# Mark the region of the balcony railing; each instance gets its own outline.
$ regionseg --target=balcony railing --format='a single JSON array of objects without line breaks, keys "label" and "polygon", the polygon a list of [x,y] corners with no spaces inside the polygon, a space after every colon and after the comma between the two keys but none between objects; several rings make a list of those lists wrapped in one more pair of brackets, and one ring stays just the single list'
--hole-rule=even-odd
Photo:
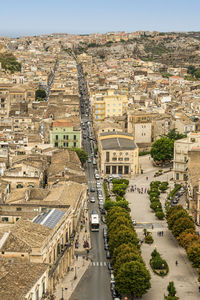
[{"label": "balcony railing", "polygon": [[61,245],[61,248],[60,253],[56,261],[53,265],[50,266],[49,275],[49,276],[53,276],[52,275],[56,269],[59,264],[60,261],[62,257],[67,250],[72,247],[73,243],[73,239],[72,241],[70,237],[70,241],[67,243],[63,245]]}]

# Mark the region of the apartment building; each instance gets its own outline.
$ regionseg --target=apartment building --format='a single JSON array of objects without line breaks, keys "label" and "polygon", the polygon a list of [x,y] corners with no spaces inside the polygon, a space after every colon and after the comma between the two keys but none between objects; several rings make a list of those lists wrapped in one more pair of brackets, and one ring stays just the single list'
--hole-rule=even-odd
[{"label": "apartment building", "polygon": [[200,133],[189,133],[187,137],[179,140],[175,141],[174,146],[174,152],[173,171],[173,177],[176,182],[183,182],[187,181],[188,177],[188,152],[194,147],[200,147]]},{"label": "apartment building", "polygon": [[53,121],[51,133],[50,131],[50,143],[54,145],[55,147],[64,148],[72,148],[74,147],[81,148],[81,130],[80,125],[77,125],[72,122],[68,122],[67,120],[56,120],[58,121]]},{"label": "apartment building", "polygon": [[100,122],[104,120],[104,119],[108,117],[121,116],[127,111],[128,103],[128,98],[127,93],[124,93],[113,90],[108,90],[102,93],[95,93],[94,97],[93,106],[93,114],[94,122]]},{"label": "apartment building", "polygon": [[200,225],[200,147],[192,147],[192,148],[188,153],[188,170],[187,191],[187,203],[189,210],[190,213],[197,224]]}]

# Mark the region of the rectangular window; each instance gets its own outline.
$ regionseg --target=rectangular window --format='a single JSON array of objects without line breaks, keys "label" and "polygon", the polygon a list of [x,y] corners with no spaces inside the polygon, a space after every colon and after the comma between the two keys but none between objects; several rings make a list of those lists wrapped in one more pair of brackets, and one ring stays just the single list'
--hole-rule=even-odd
[{"label": "rectangular window", "polygon": [[129,158],[127,157],[126,156],[125,161],[129,161]]},{"label": "rectangular window", "polygon": [[55,136],[56,140],[58,140],[58,135]]},{"label": "rectangular window", "polygon": [[69,145],[68,141],[66,144],[66,147],[70,146]]},{"label": "rectangular window", "polygon": [[109,162],[110,160],[110,153],[108,152],[106,152],[106,162]]},{"label": "rectangular window", "polygon": [[118,158],[114,157],[113,156],[112,161],[116,161],[117,159]]},{"label": "rectangular window", "polygon": [[110,166],[106,166],[106,174],[110,174]]},{"label": "rectangular window", "polygon": [[179,180],[179,173],[176,173],[176,180]]},{"label": "rectangular window", "polygon": [[112,166],[112,174],[116,174],[116,166]]},{"label": "rectangular window", "polygon": [[123,166],[118,166],[118,174],[122,174],[123,172]]},{"label": "rectangular window", "polygon": [[17,207],[16,209],[17,211],[21,211],[22,210],[21,207]]},{"label": "rectangular window", "polygon": [[58,147],[58,142],[55,142],[55,147]]},{"label": "rectangular window", "polygon": [[74,142],[73,145],[73,147],[76,147],[76,142]]},{"label": "rectangular window", "polygon": [[37,288],[36,295],[36,300],[39,300],[39,290]]},{"label": "rectangular window", "polygon": [[63,139],[65,140],[66,139],[66,135],[63,135]]},{"label": "rectangular window", "polygon": [[68,134],[66,137],[67,141],[69,138]]},{"label": "rectangular window", "polygon": [[45,294],[45,281],[43,281],[42,289],[42,293]]},{"label": "rectangular window", "polygon": [[76,135],[74,135],[74,140],[76,140]]},{"label": "rectangular window", "polygon": [[128,174],[129,172],[129,166],[124,166],[124,174]]}]

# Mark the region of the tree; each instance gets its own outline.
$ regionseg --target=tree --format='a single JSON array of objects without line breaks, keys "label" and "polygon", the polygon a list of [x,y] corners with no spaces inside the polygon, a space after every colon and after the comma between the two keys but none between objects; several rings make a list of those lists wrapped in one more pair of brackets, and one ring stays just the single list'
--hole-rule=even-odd
[{"label": "tree", "polygon": [[174,214],[176,214],[179,210],[183,210],[183,207],[181,205],[177,205],[173,207],[171,207],[167,210],[166,215],[167,220]]},{"label": "tree", "polygon": [[127,262],[134,261],[139,261],[139,262],[144,264],[144,262],[139,252],[126,252],[124,253],[123,251],[117,256],[116,261],[114,265],[115,274],[119,273],[118,272],[118,271],[122,265],[123,264]]},{"label": "tree", "polygon": [[123,225],[132,229],[133,229],[133,224],[130,218],[127,218],[123,216],[120,216],[114,220],[111,224],[108,229],[108,233],[111,233],[111,235],[113,231],[114,232],[117,228],[117,230]]},{"label": "tree", "polygon": [[133,253],[137,254],[139,253],[140,255],[140,251],[135,244],[129,242],[127,243],[122,244],[114,249],[113,254],[111,259],[113,264],[113,266],[116,262],[118,256],[122,256],[127,254],[128,253]]},{"label": "tree", "polygon": [[171,161],[173,158],[174,145],[174,141],[166,137],[163,137],[153,143],[152,145],[151,152],[151,156],[154,160],[155,161],[163,161],[161,162]]},{"label": "tree", "polygon": [[46,91],[42,89],[37,89],[39,90],[36,90],[35,94],[35,98],[36,100],[41,99],[45,99],[47,95],[46,96]]},{"label": "tree", "polygon": [[193,221],[188,217],[182,217],[178,219],[174,222],[173,228],[172,226],[172,232],[175,237],[178,237],[181,233],[185,231],[185,230],[190,228],[195,229],[195,226]]},{"label": "tree", "polygon": [[168,226],[170,230],[172,229],[174,224],[176,221],[177,220],[183,217],[189,217],[189,216],[186,210],[182,209],[183,210],[179,210],[176,214],[173,214],[168,218],[167,223],[168,221]]},{"label": "tree", "polygon": [[150,281],[150,274],[148,270],[146,268],[144,264],[137,261],[130,261],[132,262],[127,262],[122,265],[121,266],[115,278],[117,290],[122,294],[131,294],[133,300],[133,296],[138,297],[140,297],[146,293],[151,286]]},{"label": "tree", "polygon": [[194,231],[189,233],[188,233],[186,229],[182,234],[179,235],[177,239],[178,239],[180,245],[187,250],[194,242],[200,242],[200,238],[199,237]]},{"label": "tree", "polygon": [[176,128],[175,128],[171,130],[170,130],[166,136],[166,137],[170,139],[175,140],[181,139],[186,137],[186,135],[178,132],[177,133]]},{"label": "tree", "polygon": [[136,234],[134,230],[129,228],[128,227],[124,228],[121,227],[121,230],[117,230],[112,236],[109,236],[109,246],[111,253],[113,252],[115,248],[116,248],[122,244],[130,242],[134,244],[139,247],[139,241]]},{"label": "tree", "polygon": [[69,149],[76,152],[80,160],[82,165],[84,165],[84,164],[88,159],[88,153],[83,150],[84,149],[76,148],[71,148],[73,149]]},{"label": "tree", "polygon": [[187,73],[193,75],[194,75],[195,70],[196,72],[196,67],[192,65],[189,65],[187,69]]},{"label": "tree", "polygon": [[159,220],[163,220],[165,217],[165,215],[163,211],[161,210],[157,210],[155,214],[155,215]]},{"label": "tree", "polygon": [[[110,208],[106,216],[106,222],[108,226],[117,218],[121,216],[123,216],[128,219],[130,219],[130,216],[126,209],[121,207],[116,206],[111,208]],[[112,202],[116,203],[113,201],[112,201]]]},{"label": "tree", "polygon": [[168,296],[174,297],[176,294],[176,290],[174,284],[174,282],[172,281],[170,282],[169,283],[169,284],[167,288],[168,292]]},{"label": "tree", "polygon": [[193,267],[200,268],[200,243],[196,242],[195,242],[187,249],[187,253],[188,257],[192,263]]},{"label": "tree", "polygon": [[197,69],[194,73],[194,75],[196,79],[200,79],[200,69]]},{"label": "tree", "polygon": [[112,192],[113,190],[113,193],[118,195],[122,197],[123,195],[124,197],[127,186],[126,184],[114,184],[113,187]]}]

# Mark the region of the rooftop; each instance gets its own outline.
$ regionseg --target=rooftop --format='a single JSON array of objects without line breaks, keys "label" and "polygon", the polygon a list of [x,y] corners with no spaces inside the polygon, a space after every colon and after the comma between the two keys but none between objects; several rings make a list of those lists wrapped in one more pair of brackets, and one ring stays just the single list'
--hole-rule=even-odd
[{"label": "rooftop", "polygon": [[62,218],[64,216],[65,212],[55,209],[51,210],[49,210],[46,212],[42,214],[37,216],[38,217],[34,218],[33,222],[39,224],[46,226],[52,229],[53,229]]},{"label": "rooftop", "polygon": [[137,148],[137,147],[136,143],[132,140],[125,138],[112,138],[108,139],[105,139],[100,141],[102,146],[102,149],[105,150],[133,150]]},{"label": "rooftop", "polygon": [[19,260],[15,259],[0,259],[0,299],[5,300],[12,300],[10,299],[20,300],[24,298],[24,297],[35,284],[46,270],[47,270],[48,266],[44,264],[32,263]]}]

